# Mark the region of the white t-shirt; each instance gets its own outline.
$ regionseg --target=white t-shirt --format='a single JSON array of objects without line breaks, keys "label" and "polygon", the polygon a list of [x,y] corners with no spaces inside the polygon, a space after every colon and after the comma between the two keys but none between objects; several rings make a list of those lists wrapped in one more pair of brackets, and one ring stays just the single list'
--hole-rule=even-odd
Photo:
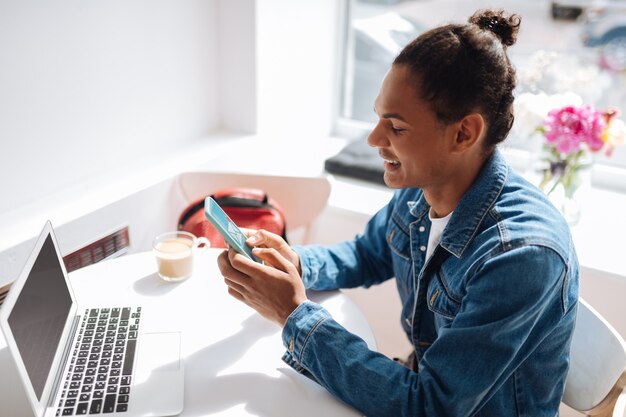
[{"label": "white t-shirt", "polygon": [[431,216],[432,208],[429,212],[429,218],[431,222],[431,226],[429,236],[425,260],[426,259],[427,261],[432,254],[435,248],[441,240],[441,236],[453,212],[442,218],[434,218]]}]

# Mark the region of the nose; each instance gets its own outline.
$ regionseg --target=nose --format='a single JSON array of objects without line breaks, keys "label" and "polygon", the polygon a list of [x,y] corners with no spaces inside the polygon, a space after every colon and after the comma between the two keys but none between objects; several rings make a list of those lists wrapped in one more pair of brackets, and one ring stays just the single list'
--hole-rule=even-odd
[{"label": "nose", "polygon": [[369,146],[374,147],[384,147],[388,146],[388,141],[383,128],[382,123],[378,122],[370,133],[367,138],[367,142]]}]

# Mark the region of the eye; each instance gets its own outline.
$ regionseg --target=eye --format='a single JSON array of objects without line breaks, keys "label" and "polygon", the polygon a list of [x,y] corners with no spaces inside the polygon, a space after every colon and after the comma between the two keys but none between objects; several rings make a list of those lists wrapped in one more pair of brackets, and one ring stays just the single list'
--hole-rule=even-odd
[{"label": "eye", "polygon": [[391,126],[391,130],[392,130],[394,134],[399,134],[405,131],[407,129],[397,128],[393,126]]}]

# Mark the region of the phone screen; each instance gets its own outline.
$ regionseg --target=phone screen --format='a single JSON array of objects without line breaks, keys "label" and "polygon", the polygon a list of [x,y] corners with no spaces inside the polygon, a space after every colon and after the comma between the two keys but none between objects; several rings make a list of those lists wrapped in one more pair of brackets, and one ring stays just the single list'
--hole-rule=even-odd
[{"label": "phone screen", "polygon": [[205,202],[205,216],[218,231],[229,245],[246,257],[257,262],[262,263],[260,259],[253,255],[250,247],[245,242],[247,237],[222,209],[216,201],[210,197],[206,197]]}]

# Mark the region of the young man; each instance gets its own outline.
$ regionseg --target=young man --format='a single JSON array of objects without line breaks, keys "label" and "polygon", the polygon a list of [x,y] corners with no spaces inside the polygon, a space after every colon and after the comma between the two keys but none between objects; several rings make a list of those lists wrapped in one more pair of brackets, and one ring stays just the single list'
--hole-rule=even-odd
[{"label": "young man", "polygon": [[[426,32],[404,48],[386,76],[374,106],[379,119],[367,142],[378,149],[384,164],[386,185],[398,189],[389,203],[370,220],[363,234],[352,241],[328,247],[314,246],[291,248],[279,237],[260,230],[248,240],[265,265],[256,264],[230,250],[217,259],[230,293],[282,327],[286,362],[368,416],[557,416],[567,370],[578,295],[578,264],[567,225],[542,193],[511,170],[495,147],[505,139],[513,121],[512,108],[515,74],[506,54],[506,47],[514,44],[520,18],[489,10],[477,12],[467,24],[446,25]],[[337,324],[324,308],[306,299],[305,287],[320,290],[373,285],[395,276],[403,305],[401,323],[416,351],[409,368],[368,349],[363,341]]]}]

